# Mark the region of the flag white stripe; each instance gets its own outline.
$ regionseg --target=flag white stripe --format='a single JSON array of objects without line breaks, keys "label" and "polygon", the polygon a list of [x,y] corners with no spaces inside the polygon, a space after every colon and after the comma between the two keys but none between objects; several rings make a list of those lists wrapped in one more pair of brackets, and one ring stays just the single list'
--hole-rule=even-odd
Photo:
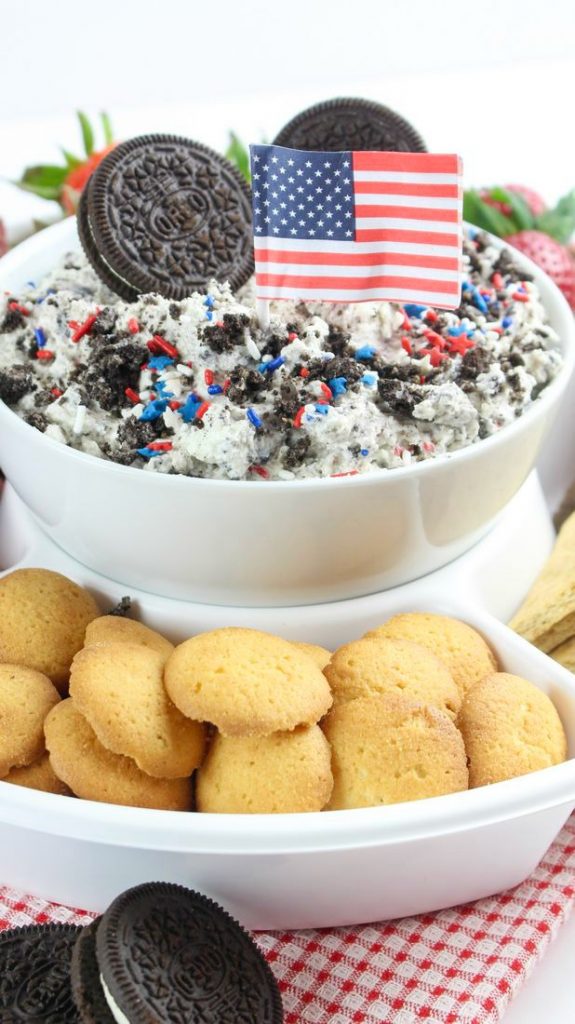
[{"label": "flag white stripe", "polygon": [[387,264],[383,267],[379,265],[373,266],[317,265],[295,264],[258,261],[256,273],[308,277],[348,277],[365,278],[387,276],[395,276],[405,278],[422,278],[452,281],[456,284],[459,280],[458,270],[443,270],[423,266],[419,267]]},{"label": "flag white stripe", "polygon": [[405,302],[414,302],[448,308],[453,308],[457,304],[458,294],[454,288],[454,293],[439,293],[419,291],[415,300],[412,289],[378,288],[366,289],[356,292],[350,297],[349,291],[336,289],[321,289],[264,286],[256,285],[256,294],[258,298],[270,299],[279,298],[311,299],[319,301],[339,301],[347,303],[359,300],[356,296],[360,296],[359,301],[375,300]]},{"label": "flag white stripe", "polygon": [[[362,242],[300,239],[296,238],[282,238],[271,236],[257,236],[254,240],[254,245],[258,259],[258,250],[294,251],[298,252],[356,254],[391,253],[433,256],[460,257],[460,251],[457,246],[428,244],[407,242],[378,241]],[[454,224],[453,231],[457,230]]]},{"label": "flag white stripe", "polygon": [[441,173],[424,173],[389,171],[379,171],[371,170],[363,171],[355,170],[353,174],[355,181],[394,182],[410,184],[437,184],[458,185],[460,182],[460,178],[457,174]]},{"label": "flag white stripe", "polygon": [[446,233],[454,235],[458,233],[458,226],[456,222],[449,222],[413,219],[385,217],[356,217],[356,230],[371,229],[383,229],[392,230]]},{"label": "flag white stripe", "polygon": [[457,197],[433,197],[375,193],[355,193],[355,205],[388,205],[420,208],[425,209],[433,208],[446,209],[458,209],[461,202]]}]

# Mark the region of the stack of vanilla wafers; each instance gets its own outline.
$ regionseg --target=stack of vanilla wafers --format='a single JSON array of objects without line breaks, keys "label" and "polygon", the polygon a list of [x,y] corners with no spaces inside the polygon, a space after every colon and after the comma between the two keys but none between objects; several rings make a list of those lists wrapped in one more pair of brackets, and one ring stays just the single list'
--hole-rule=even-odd
[{"label": "stack of vanilla wafers", "polygon": [[562,524],[552,553],[525,600],[509,624],[519,634],[571,671],[575,672],[575,511]]}]

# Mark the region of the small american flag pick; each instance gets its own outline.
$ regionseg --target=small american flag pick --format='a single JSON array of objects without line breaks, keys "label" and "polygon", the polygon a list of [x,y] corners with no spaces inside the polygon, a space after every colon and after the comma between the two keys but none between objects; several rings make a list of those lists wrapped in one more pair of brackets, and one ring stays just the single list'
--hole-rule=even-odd
[{"label": "small american flag pick", "polygon": [[378,300],[419,303],[447,309],[456,308],[460,303],[462,227],[462,168],[459,156],[422,153],[375,152],[309,152],[268,145],[250,145],[253,192],[253,217],[257,299],[261,303],[271,299],[308,299],[347,303]]}]

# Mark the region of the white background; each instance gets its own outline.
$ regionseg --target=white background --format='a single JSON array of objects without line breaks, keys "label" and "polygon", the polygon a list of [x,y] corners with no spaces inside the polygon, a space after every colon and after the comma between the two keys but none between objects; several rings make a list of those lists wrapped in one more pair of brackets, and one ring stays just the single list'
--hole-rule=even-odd
[{"label": "white background", "polygon": [[[288,119],[309,104],[338,95],[364,95],[391,106],[411,121],[434,151],[458,151],[464,158],[466,184],[521,182],[537,188],[551,202],[575,185],[575,3],[571,0],[481,0],[475,5],[458,0],[285,0],[281,6],[273,0],[202,0],[157,0],[153,3],[116,0],[0,0],[0,179],[16,178],[26,163],[58,162],[58,143],[77,150],[80,144],[73,111],[81,107],[94,117],[103,108],[111,114],[118,138],[146,131],[175,131],[222,149],[231,127],[246,141],[271,139]],[[569,923],[506,1015],[509,1024],[571,1024],[575,1016],[575,991],[571,968],[575,919]],[[35,202],[0,180],[0,212],[14,239],[34,218],[55,216],[48,203]],[[564,414],[561,440],[566,476],[575,477],[575,414]]]}]

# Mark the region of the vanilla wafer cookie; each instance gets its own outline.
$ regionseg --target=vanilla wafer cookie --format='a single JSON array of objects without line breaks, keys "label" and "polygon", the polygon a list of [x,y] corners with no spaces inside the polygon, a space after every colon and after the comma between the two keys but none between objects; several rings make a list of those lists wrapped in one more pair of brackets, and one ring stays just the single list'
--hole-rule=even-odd
[{"label": "vanilla wafer cookie", "polygon": [[543,651],[550,652],[575,636],[575,512],[563,524],[550,557],[533,585],[526,598],[509,623],[511,628]]}]

